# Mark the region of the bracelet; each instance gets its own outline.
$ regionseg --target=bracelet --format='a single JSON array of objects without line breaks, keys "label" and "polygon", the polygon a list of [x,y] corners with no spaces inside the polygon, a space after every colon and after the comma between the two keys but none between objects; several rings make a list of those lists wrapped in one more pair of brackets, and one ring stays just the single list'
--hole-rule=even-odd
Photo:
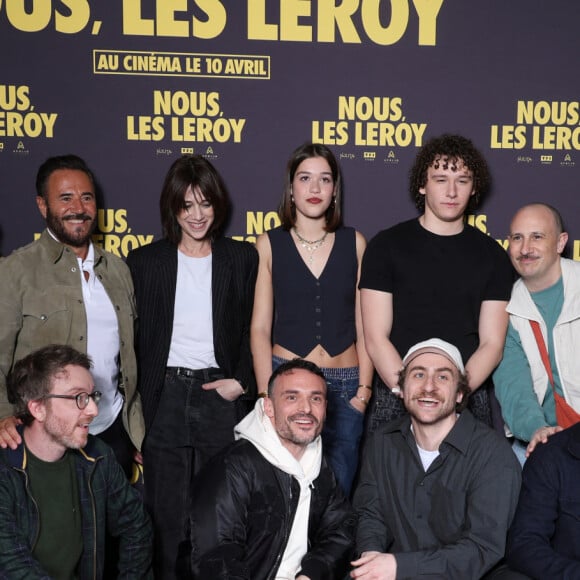
[{"label": "bracelet", "polygon": [[248,393],[248,389],[240,379],[234,378],[235,382],[236,380],[240,386],[242,390],[242,395],[246,395]]},{"label": "bracelet", "polygon": [[268,396],[267,392],[261,392],[257,394],[257,398],[267,398]]},{"label": "bracelet", "polygon": [[367,405],[369,401],[365,398],[357,395],[356,398],[362,402],[366,405]]},{"label": "bracelet", "polygon": [[373,390],[371,386],[363,384],[359,384],[358,387],[359,388],[364,388],[368,389],[372,391]]}]

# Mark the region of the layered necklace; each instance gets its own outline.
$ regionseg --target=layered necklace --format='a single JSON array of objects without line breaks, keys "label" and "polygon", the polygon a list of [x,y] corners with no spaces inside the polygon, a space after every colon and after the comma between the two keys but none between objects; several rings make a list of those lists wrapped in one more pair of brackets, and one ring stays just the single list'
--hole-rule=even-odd
[{"label": "layered necklace", "polygon": [[329,231],[325,231],[324,235],[320,238],[316,240],[312,241],[306,239],[301,236],[295,227],[292,227],[293,231],[298,239],[300,246],[308,252],[308,261],[309,265],[312,265],[315,252],[323,246],[326,240]]}]

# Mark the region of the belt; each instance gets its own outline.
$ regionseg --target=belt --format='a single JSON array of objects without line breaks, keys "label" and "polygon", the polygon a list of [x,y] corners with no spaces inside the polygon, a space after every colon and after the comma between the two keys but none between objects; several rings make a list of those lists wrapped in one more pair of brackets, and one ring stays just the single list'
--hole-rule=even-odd
[{"label": "belt", "polygon": [[196,379],[207,381],[215,380],[220,378],[224,378],[224,374],[222,370],[218,368],[195,369],[191,369],[183,367],[167,367],[166,371],[180,377]]}]

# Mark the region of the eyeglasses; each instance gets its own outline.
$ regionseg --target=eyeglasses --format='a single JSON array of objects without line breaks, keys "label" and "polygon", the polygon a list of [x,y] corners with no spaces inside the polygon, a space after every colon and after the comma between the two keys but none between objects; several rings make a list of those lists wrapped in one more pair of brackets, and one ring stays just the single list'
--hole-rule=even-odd
[{"label": "eyeglasses", "polygon": [[91,393],[81,392],[76,395],[63,395],[49,394],[42,397],[44,399],[55,398],[75,400],[77,407],[81,410],[85,409],[88,406],[90,398],[98,405],[102,397],[102,393],[99,391],[94,391]]}]

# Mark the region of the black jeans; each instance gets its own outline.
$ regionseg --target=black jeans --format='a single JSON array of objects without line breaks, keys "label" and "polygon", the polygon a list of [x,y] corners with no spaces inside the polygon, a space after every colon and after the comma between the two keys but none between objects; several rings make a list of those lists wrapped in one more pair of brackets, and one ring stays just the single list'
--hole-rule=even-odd
[{"label": "black jeans", "polygon": [[135,448],[123,424],[122,415],[122,409],[112,425],[104,431],[96,436],[109,445],[113,450],[116,458],[126,475],[127,479],[131,480],[133,468]]},{"label": "black jeans", "polygon": [[[123,424],[121,410],[112,425],[96,436],[106,443],[112,448],[117,460],[129,481],[131,480],[133,468],[135,448]],[[104,578],[115,578],[117,575],[117,569],[119,558],[119,551],[120,547],[119,538],[113,536],[107,532],[105,538],[105,550],[104,573]]]},{"label": "black jeans", "polygon": [[204,391],[200,385],[225,377],[219,369],[205,369],[192,371],[187,369],[168,368],[158,408],[152,425],[146,437],[143,450],[145,491],[145,503],[153,520],[155,536],[154,570],[156,580],[190,579],[190,546],[188,538],[190,499],[193,478],[204,464],[214,455],[234,439],[233,429],[237,421],[236,404],[225,400],[214,390]]}]

